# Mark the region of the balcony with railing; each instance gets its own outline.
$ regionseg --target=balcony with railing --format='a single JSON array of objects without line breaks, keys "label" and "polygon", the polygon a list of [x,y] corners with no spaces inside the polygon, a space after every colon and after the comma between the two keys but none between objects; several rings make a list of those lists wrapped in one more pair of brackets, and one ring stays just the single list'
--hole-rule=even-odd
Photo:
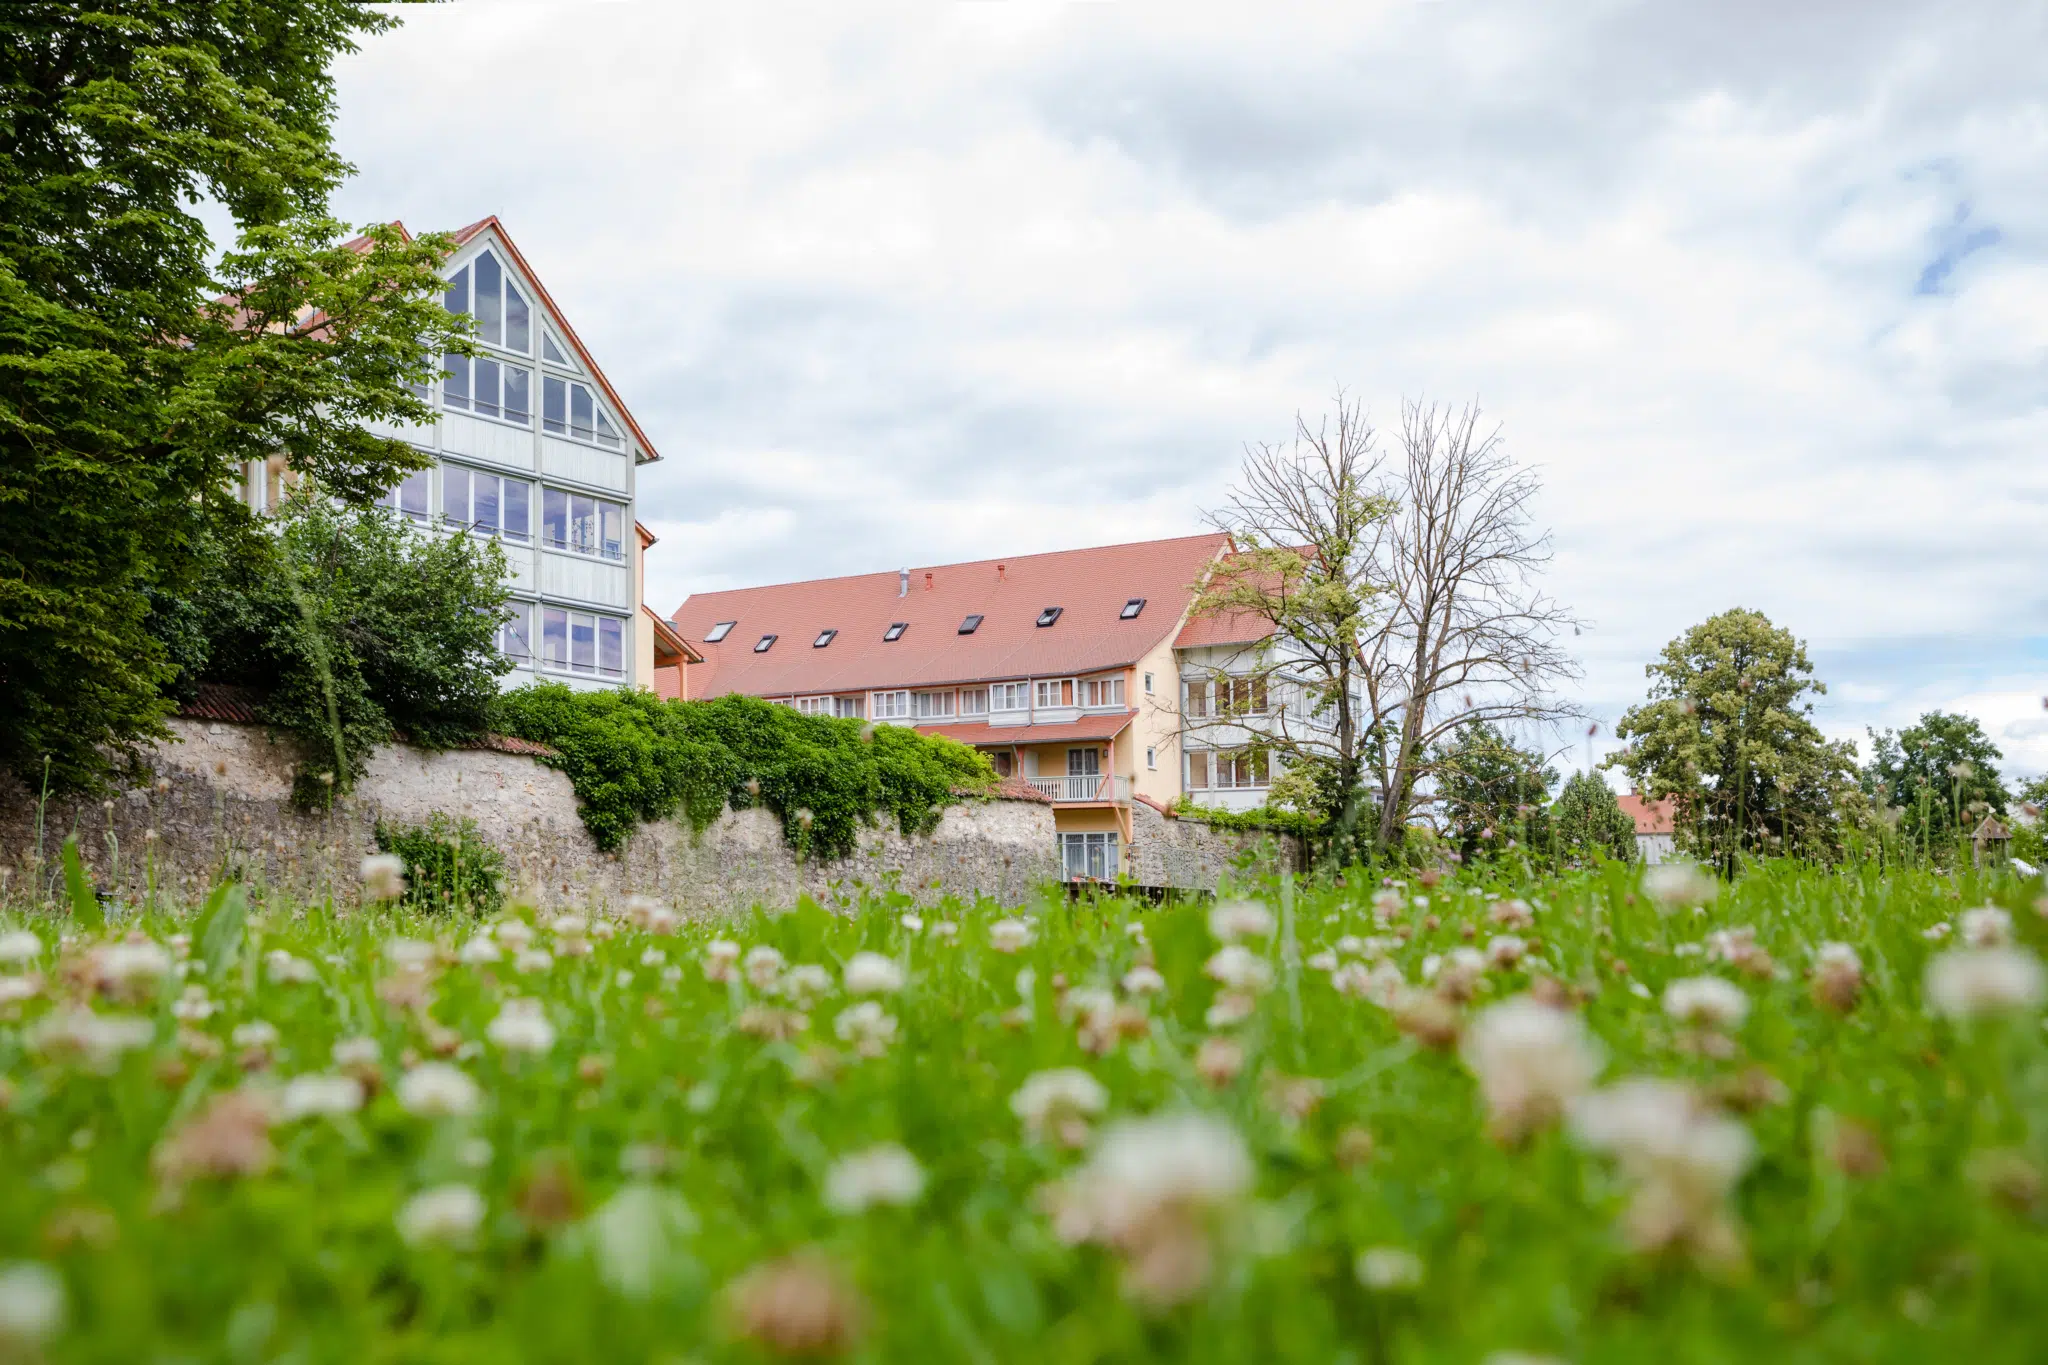
[{"label": "balcony with railing", "polygon": [[1031,785],[1056,804],[1083,803],[1129,804],[1131,799],[1131,779],[1126,776],[1106,774],[1079,775],[1027,778]]}]

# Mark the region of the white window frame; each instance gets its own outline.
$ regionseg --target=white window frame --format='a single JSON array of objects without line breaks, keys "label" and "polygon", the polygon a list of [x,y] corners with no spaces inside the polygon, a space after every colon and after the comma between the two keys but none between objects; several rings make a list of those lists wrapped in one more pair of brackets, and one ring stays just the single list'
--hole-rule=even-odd
[{"label": "white window frame", "polygon": [[1077,701],[1083,709],[1103,710],[1108,709],[1122,709],[1125,705],[1125,680],[1121,674],[1077,680],[1076,693]]},{"label": "white window frame", "polygon": [[[626,618],[543,604],[540,612],[542,643],[535,660],[544,672],[622,679],[629,673],[631,651]],[[606,669],[602,663],[607,625],[615,626],[619,645],[619,666],[615,669]],[[576,662],[576,633],[579,626],[590,629],[591,661],[587,667]],[[548,653],[548,632],[558,617],[562,620],[563,657],[559,661]]]},{"label": "white window frame", "polygon": [[[475,254],[460,268],[447,277],[444,283],[443,306],[447,307],[448,297],[457,281],[461,280],[467,307],[461,310],[447,309],[459,316],[469,316],[476,321],[475,340],[480,344],[510,355],[517,355],[530,360],[535,352],[535,335],[547,327],[534,300],[527,298],[508,262],[493,249],[486,247]],[[501,284],[499,319],[501,339],[495,341],[483,335],[481,318],[476,309],[475,265],[485,256],[490,256],[500,272]],[[525,308],[527,316],[528,344],[524,350],[512,346],[502,339],[510,310],[506,306],[509,296],[516,296]]]},{"label": "white window frame", "polygon": [[912,705],[914,718],[920,720],[948,720],[954,718],[956,699],[954,691],[921,691],[913,694]]},{"label": "white window frame", "polygon": [[1147,746],[1145,750],[1146,765],[1149,770],[1157,770],[1156,749],[1152,746]]},{"label": "white window frame", "polygon": [[[564,375],[544,375],[541,380],[542,394],[537,404],[544,434],[563,440],[620,453],[626,449],[624,423],[611,418],[607,404],[597,389],[582,380]],[[593,414],[589,435],[582,435],[573,423],[575,396],[579,389],[590,399]],[[547,415],[548,385],[563,385],[563,416],[558,420]]]},{"label": "white window frame", "polygon": [[861,695],[840,695],[833,698],[833,714],[839,718],[863,719],[865,714],[865,697]]},{"label": "white window frame", "polygon": [[1077,700],[1062,700],[1062,696],[1078,698],[1079,691],[1075,678],[1038,679],[1033,681],[1033,710],[1071,709],[1077,705]]},{"label": "white window frame", "polygon": [[1005,714],[1028,713],[1031,709],[1032,685],[1027,682],[994,683],[989,689],[989,709],[992,714],[997,713]]},{"label": "white window frame", "polygon": [[502,604],[508,616],[499,626],[496,642],[499,653],[514,662],[516,667],[529,668],[535,664],[535,652],[532,645],[532,604],[517,600],[510,600]]},{"label": "white window frame", "polygon": [[1081,832],[1061,832],[1060,849],[1063,874],[1069,880],[1077,879],[1114,881],[1121,875],[1119,835],[1114,831],[1085,831]]},{"label": "white window frame", "polygon": [[802,715],[832,715],[832,705],[835,699],[829,696],[798,697],[795,701],[795,707]]},{"label": "white window frame", "polygon": [[871,694],[872,715],[875,720],[910,719],[910,692],[904,688],[895,690],[877,691]]},{"label": "white window frame", "polygon": [[[532,429],[536,406],[533,395],[534,373],[530,364],[513,362],[492,354],[482,354],[472,357],[450,352],[444,354],[441,379],[441,408],[446,411],[458,412],[477,419],[527,431]],[[503,375],[505,371],[516,371],[527,376],[527,411],[517,418],[505,415]],[[492,405],[496,411],[488,413],[478,410],[475,366],[477,362],[486,362],[496,367],[500,377]],[[463,376],[465,396],[458,402],[450,399],[447,379],[458,367]]]},{"label": "white window frame", "polygon": [[[537,539],[543,548],[559,553],[572,554],[608,563],[621,564],[627,562],[627,543],[630,530],[627,506],[602,497],[543,484],[540,491],[541,515]],[[587,545],[572,538],[558,543],[550,537],[547,528],[549,499],[557,496],[565,500],[563,521],[565,538],[574,535],[573,529],[579,520],[575,515],[576,503],[580,501],[591,504],[595,528],[592,541]],[[607,552],[603,529],[607,510],[617,515],[619,525],[618,554]]]},{"label": "white window frame", "polygon": [[[531,543],[533,536],[533,482],[461,463],[444,462],[442,466],[442,505],[441,522],[445,527],[488,538],[498,538],[524,546]],[[469,490],[467,512],[473,512],[475,504],[474,487],[476,480],[486,478],[498,482],[498,526],[479,527],[472,516],[458,519],[450,515],[449,504],[450,474],[461,474],[467,482]],[[505,528],[505,490],[508,486],[525,488],[526,528],[515,532]]]},{"label": "white window frame", "polygon": [[963,718],[971,716],[984,716],[988,713],[990,693],[988,688],[978,687],[960,690],[958,713]]},{"label": "white window frame", "polygon": [[[393,511],[403,518],[425,525],[431,525],[433,520],[431,509],[434,491],[434,469],[416,470],[376,500],[377,504]],[[408,503],[416,497],[419,510],[414,510]]]}]

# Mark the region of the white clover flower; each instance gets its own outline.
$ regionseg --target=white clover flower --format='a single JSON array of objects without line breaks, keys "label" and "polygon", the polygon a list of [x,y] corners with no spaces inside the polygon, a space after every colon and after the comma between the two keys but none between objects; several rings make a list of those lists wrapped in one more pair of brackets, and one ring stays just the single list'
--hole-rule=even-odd
[{"label": "white clover flower", "polygon": [[838,1212],[853,1214],[881,1204],[907,1206],[920,1200],[925,1184],[925,1174],[913,1155],[898,1144],[884,1143],[837,1160],[826,1175],[824,1195],[827,1206]]},{"label": "white clover flower", "polygon": [[170,1010],[173,1016],[183,1022],[199,1022],[208,1018],[218,1010],[217,1004],[208,998],[205,988],[199,984],[186,987],[180,998],[172,1003]]},{"label": "white clover flower", "polygon": [[1205,1013],[1205,1023],[1211,1030],[1231,1027],[1250,1018],[1256,1009],[1257,1000],[1254,995],[1244,992],[1227,990],[1219,993]]},{"label": "white clover flower", "polygon": [[359,874],[366,895],[373,900],[394,900],[404,895],[406,888],[405,866],[402,858],[394,854],[375,854],[366,856],[360,861]]},{"label": "white clover flower", "polygon": [[0,964],[19,965],[39,959],[44,946],[38,935],[29,930],[20,929],[0,933]]},{"label": "white clover flower", "polygon": [[1392,961],[1380,961],[1368,968],[1363,962],[1343,963],[1330,977],[1331,984],[1339,993],[1367,1000],[1384,1008],[1392,1009],[1407,995],[1408,984],[1398,967]]},{"label": "white clover flower", "polygon": [[783,970],[785,963],[784,955],[774,947],[767,945],[756,945],[746,951],[742,960],[742,971],[748,982],[757,989],[765,990],[773,987]]},{"label": "white clover flower", "polygon": [[732,981],[742,953],[741,944],[727,940],[714,939],[706,943],[703,953],[703,974],[707,980],[722,983]]},{"label": "white clover flower", "polygon": [[366,1096],[361,1081],[352,1076],[309,1074],[292,1078],[285,1086],[279,1099],[279,1113],[286,1123],[313,1116],[336,1116],[354,1113],[362,1107]]},{"label": "white clover flower", "polygon": [[1963,912],[1957,921],[1963,941],[1972,948],[1985,948],[2007,946],[2012,942],[2012,921],[2009,913],[1999,907],[1987,905]]},{"label": "white clover flower", "polygon": [[627,921],[635,927],[644,930],[648,929],[655,917],[663,908],[659,901],[643,894],[635,894],[628,897],[625,914]]},{"label": "white clover flower", "polygon": [[266,974],[274,984],[308,984],[318,980],[317,968],[309,961],[297,957],[284,949],[275,949],[265,955]]},{"label": "white clover flower", "polygon": [[905,980],[902,968],[893,960],[880,954],[868,951],[854,953],[843,968],[843,985],[850,994],[867,995],[891,993],[900,989]]},{"label": "white clover flower", "polygon": [[409,1112],[422,1117],[463,1117],[474,1113],[481,1105],[482,1093],[476,1082],[458,1067],[442,1062],[425,1062],[406,1072],[397,1084],[395,1093],[402,1107]]},{"label": "white clover flower", "polygon": [[830,993],[834,984],[833,977],[827,969],[819,964],[804,963],[792,966],[782,976],[778,989],[783,996],[797,1002],[808,1002]]},{"label": "white clover flower", "polygon": [[1718,891],[1718,881],[1691,862],[1673,861],[1652,865],[1645,870],[1642,884],[1645,894],[1667,909],[1701,906],[1712,903]]},{"label": "white clover flower", "polygon": [[1074,1197],[1061,1209],[1061,1233],[1071,1241],[1096,1240],[1118,1243],[1133,1240],[1165,1211],[1214,1209],[1234,1204],[1250,1190],[1255,1170],[1248,1151],[1237,1130],[1221,1118],[1193,1112],[1178,1112],[1117,1121],[1109,1126],[1070,1188]]},{"label": "white clover flower", "polygon": [[1496,1136],[1509,1143],[1562,1117],[1569,1105],[1590,1089],[1602,1065],[1600,1052],[1576,1014],[1553,1008],[1525,994],[1481,1010],[1463,1034],[1459,1054],[1478,1081]]},{"label": "white clover flower", "polygon": [[527,949],[532,943],[535,932],[531,925],[521,919],[508,919],[497,922],[492,929],[492,934],[501,947],[515,955]]},{"label": "white clover flower", "polygon": [[57,1272],[41,1262],[17,1261],[0,1266],[0,1342],[26,1348],[25,1356],[34,1356],[36,1347],[57,1335],[65,1325],[67,1298],[64,1282]]},{"label": "white clover flower", "polygon": [[932,924],[930,932],[937,939],[950,941],[957,937],[959,927],[957,922],[949,920],[939,920]]},{"label": "white clover flower", "polygon": [[1376,919],[1383,924],[1404,910],[1404,901],[1399,891],[1388,887],[1374,894],[1371,903]]},{"label": "white clover flower", "polygon": [[1745,1018],[1750,1004],[1748,997],[1738,986],[1717,976],[1698,976],[1671,981],[1666,987],[1662,999],[1663,1011],[1672,1018],[1688,1025],[1725,1030],[1739,1027]]},{"label": "white clover flower", "polygon": [[897,1020],[886,1012],[876,1000],[862,1000],[841,1011],[835,1019],[834,1030],[840,1039],[854,1044],[861,1056],[880,1056],[894,1040],[898,1029]]},{"label": "white clover flower", "polygon": [[905,912],[899,916],[899,924],[905,929],[914,933],[921,931],[924,927],[924,920],[918,914],[911,912]]},{"label": "white clover flower", "polygon": [[660,966],[666,963],[667,959],[666,953],[660,949],[651,947],[643,951],[638,961],[642,967],[653,967]]},{"label": "white clover flower", "polygon": [[111,1070],[124,1052],[147,1046],[155,1037],[155,1027],[148,1019],[117,1015],[101,1015],[83,1007],[51,1011],[30,1028],[26,1041],[30,1049],[41,1054],[74,1057],[97,1071]]},{"label": "white clover flower", "polygon": [[1942,921],[1928,926],[1922,930],[1922,937],[1929,941],[1939,941],[1946,938],[1953,931],[1953,927],[1948,921]]},{"label": "white clover flower", "polygon": [[678,965],[671,964],[661,969],[660,976],[663,983],[672,986],[680,982],[683,975],[682,969]]},{"label": "white clover flower", "polygon": [[1133,996],[1153,995],[1164,992],[1167,984],[1163,975],[1151,966],[1139,965],[1128,970],[1121,979],[1121,987],[1126,994]]},{"label": "white clover flower", "polygon": [[1654,1078],[1634,1078],[1592,1093],[1575,1102],[1570,1113],[1572,1130],[1582,1144],[1611,1154],[1636,1188],[1623,1225],[1637,1249],[1650,1252],[1683,1241],[1714,1260],[1733,1259],[1741,1241],[1723,1202],[1753,1160],[1756,1147],[1746,1127],[1716,1111],[1684,1083]]},{"label": "white clover flower", "polygon": [[468,965],[483,965],[498,962],[503,958],[500,944],[491,937],[481,933],[471,937],[464,942],[457,955],[459,962]]},{"label": "white clover flower", "polygon": [[280,1036],[279,1032],[273,1024],[263,1020],[254,1020],[236,1026],[231,1033],[231,1041],[235,1047],[247,1049],[267,1048],[277,1045]]},{"label": "white clover flower", "polygon": [[159,980],[172,972],[175,964],[171,953],[160,944],[146,940],[138,942],[121,942],[104,945],[95,954],[93,966],[95,976],[103,983],[116,988],[138,987]]},{"label": "white clover flower", "polygon": [[1517,965],[1527,955],[1528,947],[1526,940],[1514,934],[1501,934],[1488,939],[1485,950],[1485,962],[1490,969],[1510,969]]},{"label": "white clover flower", "polygon": [[1360,1251],[1354,1263],[1355,1275],[1361,1285],[1379,1293],[1408,1292],[1419,1288],[1424,1278],[1424,1265],[1420,1258],[1408,1249],[1390,1246],[1377,1246]]},{"label": "white clover flower", "polygon": [[588,955],[591,950],[588,937],[591,927],[588,919],[580,915],[565,914],[555,917],[549,926],[554,936],[555,951],[563,957],[578,957]]},{"label": "white clover flower", "polygon": [[1932,1012],[1958,1020],[1968,1020],[1987,1015],[2031,1010],[2040,1006],[2045,991],[2042,965],[2031,953],[2014,947],[1960,948],[1932,958],[1926,966],[1923,993]]},{"label": "white clover flower", "polygon": [[1245,937],[1268,937],[1274,930],[1274,919],[1270,912],[1255,902],[1235,900],[1217,902],[1208,915],[1208,926],[1213,937],[1224,943],[1230,943]]},{"label": "white clover flower", "polygon": [[1240,944],[1228,944],[1209,958],[1204,967],[1205,974],[1233,991],[1257,993],[1269,988],[1272,981],[1272,968],[1266,960]]},{"label": "white clover flower", "polygon": [[374,1038],[358,1036],[339,1040],[332,1045],[331,1056],[336,1065],[346,1067],[374,1066],[379,1062],[381,1048]]},{"label": "white clover flower", "polygon": [[1032,942],[1034,935],[1031,925],[1025,921],[1013,918],[1003,918],[992,922],[989,927],[989,943],[994,950],[1006,953],[1017,953]]},{"label": "white clover flower", "polygon": [[536,948],[529,948],[520,952],[514,957],[514,970],[521,974],[536,974],[548,972],[554,966],[554,959],[551,954],[544,950]]},{"label": "white clover flower", "polygon": [[1108,1103],[1108,1092],[1092,1074],[1079,1068],[1065,1067],[1032,1073],[1011,1097],[1010,1106],[1034,1139],[1054,1133],[1065,1137],[1070,1126],[1101,1113]]},{"label": "white clover flower", "polygon": [[547,1018],[542,1002],[537,999],[514,997],[504,1001],[498,1014],[487,1027],[486,1036],[494,1044],[504,1050],[532,1053],[544,1053],[553,1047],[556,1037],[555,1030]]},{"label": "white clover flower", "polygon": [[41,978],[34,974],[21,975],[0,975],[0,1006],[18,1003],[34,998],[41,990]]},{"label": "white clover flower", "polygon": [[1329,973],[1335,971],[1339,965],[1339,956],[1333,949],[1324,949],[1309,955],[1305,960],[1304,965],[1313,970]]},{"label": "white clover flower", "polygon": [[401,1208],[396,1217],[396,1225],[401,1236],[408,1244],[461,1244],[469,1241],[481,1225],[487,1211],[484,1199],[473,1187],[461,1184],[449,1184],[432,1188],[415,1195]]}]

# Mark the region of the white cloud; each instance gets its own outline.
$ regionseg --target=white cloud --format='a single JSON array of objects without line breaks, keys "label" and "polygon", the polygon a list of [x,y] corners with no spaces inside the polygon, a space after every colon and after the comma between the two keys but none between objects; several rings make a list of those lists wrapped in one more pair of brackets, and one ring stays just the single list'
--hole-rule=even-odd
[{"label": "white cloud", "polygon": [[[1830,682],[1825,722],[1843,735],[1911,718],[1911,706],[1978,705],[1988,725],[2024,724],[2000,698],[2048,692],[2040,642],[2048,612],[2048,212],[2048,115],[2036,69],[2048,18],[2003,4],[1597,4],[1548,10],[1489,0],[1370,6],[988,6],[810,9],[495,3],[419,8],[340,67],[343,150],[363,169],[341,200],[350,216],[448,227],[499,212],[668,458],[643,472],[643,513],[664,539],[650,560],[649,597],[663,611],[694,589],[1187,532],[1223,494],[1245,441],[1275,437],[1345,384],[1390,418],[1401,395],[1484,399],[1518,455],[1542,468],[1558,555],[1549,586],[1599,625],[1581,640],[1588,702],[1609,719],[1643,691],[1642,664],[1684,627],[1733,604],[1758,607],[1809,640]],[[2014,761],[2048,767],[2036,737],[2013,735]]]}]

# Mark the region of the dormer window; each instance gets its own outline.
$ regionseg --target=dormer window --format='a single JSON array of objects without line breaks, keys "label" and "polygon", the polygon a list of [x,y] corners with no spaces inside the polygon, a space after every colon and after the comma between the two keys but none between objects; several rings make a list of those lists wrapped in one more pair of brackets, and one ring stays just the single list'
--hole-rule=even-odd
[{"label": "dormer window", "polygon": [[723,640],[736,625],[736,621],[728,621],[717,622],[704,637],[704,643],[717,643]]},{"label": "dormer window", "polygon": [[971,635],[978,629],[984,619],[983,614],[970,614],[965,617],[958,629],[958,635]]},{"label": "dormer window", "polygon": [[839,632],[835,629],[824,629],[814,640],[813,648],[822,648],[828,646]]},{"label": "dormer window", "polygon": [[1052,626],[1062,614],[1063,608],[1056,606],[1044,608],[1036,619],[1035,625],[1040,628]]},{"label": "dormer window", "polygon": [[762,635],[753,648],[753,652],[758,654],[767,652],[771,648],[778,638],[776,634],[771,633]]},{"label": "dormer window", "polygon": [[531,354],[531,313],[529,303],[492,252],[487,249],[449,279],[443,302],[449,312],[474,316],[478,340],[524,354]]},{"label": "dormer window", "polygon": [[1120,620],[1129,620],[1137,618],[1145,606],[1147,598],[1132,598],[1127,601],[1120,613]]},{"label": "dormer window", "polygon": [[907,629],[907,623],[901,622],[890,623],[883,636],[884,642],[894,642],[900,639]]}]

